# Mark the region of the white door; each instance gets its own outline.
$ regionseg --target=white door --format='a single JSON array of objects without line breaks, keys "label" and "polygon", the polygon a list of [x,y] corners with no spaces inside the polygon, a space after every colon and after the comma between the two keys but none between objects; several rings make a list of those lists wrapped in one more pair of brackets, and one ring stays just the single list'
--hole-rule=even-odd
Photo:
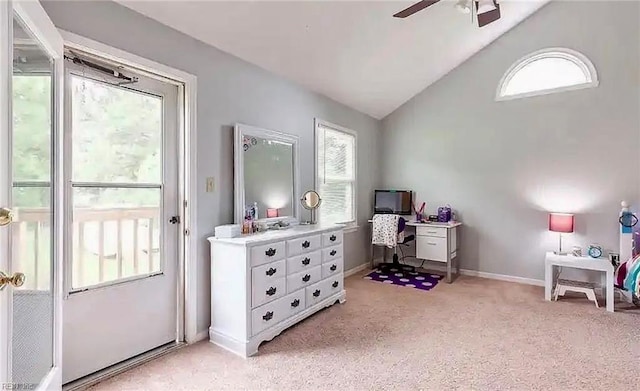
[{"label": "white door", "polygon": [[65,65],[66,103],[65,107],[67,206],[66,242],[70,244],[68,248],[65,279],[63,383],[72,381],[160,346],[177,340],[177,285],[179,220],[176,216],[178,208],[177,175],[177,132],[178,86],[77,51],[67,51]]},{"label": "white door", "polygon": [[60,170],[62,87],[62,39],[38,1],[1,1],[0,7],[0,209],[0,283],[0,389],[61,389],[61,351],[62,249],[61,234],[62,214]]}]

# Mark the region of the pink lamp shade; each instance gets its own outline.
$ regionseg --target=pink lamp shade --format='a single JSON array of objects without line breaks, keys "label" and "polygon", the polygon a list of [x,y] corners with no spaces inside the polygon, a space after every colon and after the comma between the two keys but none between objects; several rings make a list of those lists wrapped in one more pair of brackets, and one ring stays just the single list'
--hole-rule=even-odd
[{"label": "pink lamp shade", "polygon": [[553,232],[566,233],[574,233],[574,214],[554,213],[549,213],[549,231]]},{"label": "pink lamp shade", "polygon": [[267,211],[267,217],[269,218],[278,217],[278,209],[276,208],[268,208]]}]

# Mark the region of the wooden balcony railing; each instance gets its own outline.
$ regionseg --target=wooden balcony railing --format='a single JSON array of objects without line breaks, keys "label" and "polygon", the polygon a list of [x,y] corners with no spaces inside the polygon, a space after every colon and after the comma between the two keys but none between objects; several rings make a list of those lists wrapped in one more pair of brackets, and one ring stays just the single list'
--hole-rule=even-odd
[{"label": "wooden balcony railing", "polygon": [[[140,207],[136,208],[97,208],[75,209],[73,213],[72,235],[73,245],[69,252],[72,259],[72,288],[76,289],[138,275],[160,271],[160,238],[158,222],[160,209],[156,207]],[[27,278],[22,289],[31,290],[48,290],[51,283],[51,231],[49,209],[21,208],[16,211],[16,217],[12,226],[12,250],[13,270],[24,272]]]}]

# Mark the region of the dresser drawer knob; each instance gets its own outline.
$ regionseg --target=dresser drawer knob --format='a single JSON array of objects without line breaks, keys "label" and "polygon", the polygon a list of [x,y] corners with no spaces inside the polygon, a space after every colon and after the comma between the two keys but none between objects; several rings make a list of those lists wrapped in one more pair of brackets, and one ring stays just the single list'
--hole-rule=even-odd
[{"label": "dresser drawer knob", "polygon": [[339,284],[339,283],[338,281],[334,281],[332,285],[333,288],[337,288]]},{"label": "dresser drawer knob", "polygon": [[332,250],[330,253],[331,256],[334,256],[338,253],[337,252],[336,250]]},{"label": "dresser drawer knob", "polygon": [[295,299],[295,300],[291,302],[291,307],[293,307],[294,308],[299,306],[300,302],[300,300],[299,299]]},{"label": "dresser drawer knob", "polygon": [[273,296],[276,292],[277,288],[275,287],[270,287],[266,292],[267,295],[269,296]]},{"label": "dresser drawer knob", "polygon": [[273,312],[271,311],[269,311],[265,313],[266,314],[262,316],[263,320],[268,321],[272,319],[273,317]]},{"label": "dresser drawer knob", "polygon": [[334,264],[330,267],[330,271],[336,271],[337,267],[337,266],[338,265]]},{"label": "dresser drawer knob", "polygon": [[313,292],[313,296],[315,297],[319,297],[319,296],[321,292],[319,289],[317,289]]},{"label": "dresser drawer knob", "polygon": [[304,266],[305,264],[305,266],[310,264],[310,260],[311,262],[310,258],[307,257],[305,258],[301,261]]},{"label": "dresser drawer knob", "polygon": [[303,282],[308,282],[310,280],[311,276],[308,274],[306,274],[302,279]]},{"label": "dresser drawer knob", "polygon": [[302,247],[304,248],[308,248],[310,247],[310,243],[309,241],[305,241],[302,243]]},{"label": "dresser drawer knob", "polygon": [[329,239],[330,239],[331,243],[332,242],[336,241],[337,238],[336,235],[331,235]]},{"label": "dresser drawer knob", "polygon": [[265,255],[271,257],[273,257],[276,253],[277,252],[276,249],[270,248],[269,249],[265,251]]},{"label": "dresser drawer knob", "polygon": [[277,269],[275,268],[271,268],[265,272],[267,276],[271,276],[275,274],[277,271]]}]

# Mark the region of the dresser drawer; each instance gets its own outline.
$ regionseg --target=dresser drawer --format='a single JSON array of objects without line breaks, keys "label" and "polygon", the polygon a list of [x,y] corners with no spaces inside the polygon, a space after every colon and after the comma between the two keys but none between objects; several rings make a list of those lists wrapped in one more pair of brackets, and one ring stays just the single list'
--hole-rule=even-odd
[{"label": "dresser drawer", "polygon": [[323,279],[342,272],[343,270],[343,259],[339,258],[326,263],[322,264],[322,277]]},{"label": "dresser drawer", "polygon": [[317,266],[315,267],[298,273],[287,277],[287,292],[290,293],[317,282],[321,280],[322,276],[322,266]]},{"label": "dresser drawer", "polygon": [[268,264],[252,268],[251,270],[252,276],[252,286],[257,287],[267,287],[271,284],[276,280],[282,278],[286,277],[286,260],[280,260],[280,261],[269,263]]},{"label": "dresser drawer", "polygon": [[252,320],[252,327],[251,334],[255,335],[271,327],[303,310],[306,306],[305,301],[305,290],[299,291],[263,305],[257,308],[252,310],[251,314]]},{"label": "dresser drawer", "polygon": [[320,282],[312,285],[305,288],[306,292],[306,306],[310,307],[323,300],[328,294],[328,290],[326,287],[326,282],[324,280]]},{"label": "dresser drawer", "polygon": [[283,320],[288,318],[305,309],[306,307],[306,293],[304,289],[298,291],[288,295],[282,299],[284,303],[284,312],[285,316]]},{"label": "dresser drawer", "polygon": [[342,245],[338,245],[338,246],[329,247],[322,250],[322,261],[323,263],[330,262],[343,256],[343,249]]},{"label": "dresser drawer", "polygon": [[291,257],[287,258],[287,274],[291,275],[297,273],[301,271],[310,269],[316,266],[321,265],[322,261],[321,251],[318,250],[311,253],[304,254]]},{"label": "dresser drawer", "polygon": [[265,281],[264,284],[252,284],[252,307],[254,308],[259,306],[265,303],[272,301],[285,295],[286,291],[286,278],[280,278],[270,281]]},{"label": "dresser drawer", "polygon": [[341,231],[336,231],[323,234],[322,237],[322,245],[326,247],[338,244],[341,244],[343,239],[343,231],[339,230]]},{"label": "dresser drawer", "polygon": [[447,237],[447,228],[441,227],[418,226],[417,228],[416,226],[416,235],[419,236],[427,236],[445,238]]},{"label": "dresser drawer", "polygon": [[326,285],[328,292],[327,297],[328,297],[334,294],[338,293],[343,290],[344,278],[343,274],[339,272],[339,274],[333,276],[323,281],[326,281]]},{"label": "dresser drawer", "polygon": [[317,283],[306,288],[306,303],[307,307],[312,306],[320,302],[333,294],[340,292],[343,288],[343,274],[338,274],[331,278],[325,279]]},{"label": "dresser drawer", "polygon": [[279,323],[284,316],[284,298],[280,299],[261,306],[252,310],[252,327],[251,334],[255,335],[266,329]]},{"label": "dresser drawer", "polygon": [[416,258],[442,262],[447,262],[447,253],[448,249],[447,242],[447,238],[420,236],[416,237]]},{"label": "dresser drawer", "polygon": [[251,265],[256,266],[275,261],[285,258],[285,242],[277,242],[266,245],[258,246],[251,248]]},{"label": "dresser drawer", "polygon": [[304,237],[287,241],[287,252],[288,256],[291,256],[310,252],[319,249],[321,246],[321,235],[316,235],[314,236]]}]

